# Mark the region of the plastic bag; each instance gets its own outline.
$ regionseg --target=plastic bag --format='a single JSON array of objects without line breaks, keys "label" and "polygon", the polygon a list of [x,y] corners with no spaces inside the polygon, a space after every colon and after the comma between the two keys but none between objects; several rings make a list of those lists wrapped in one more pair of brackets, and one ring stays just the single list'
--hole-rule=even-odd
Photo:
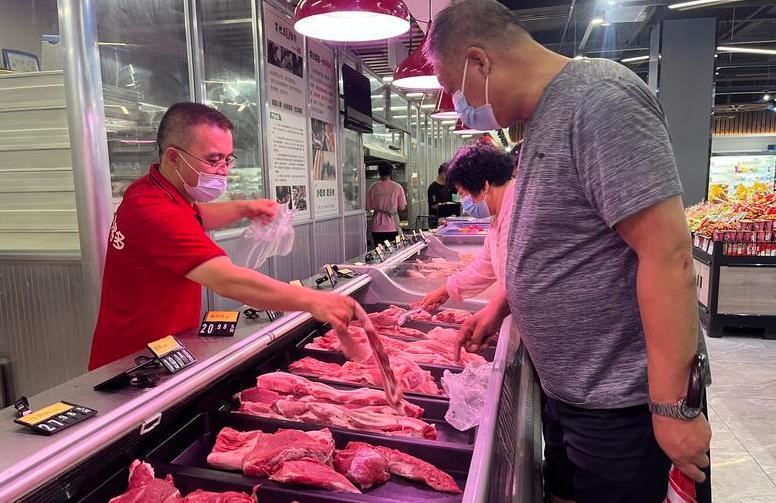
[{"label": "plastic bag", "polygon": [[475,426],[480,422],[489,381],[492,371],[493,363],[467,365],[461,373],[453,373],[448,370],[443,371],[442,386],[449,399],[449,407],[445,417],[446,421],[452,426],[460,431],[465,431]]},{"label": "plastic bag", "polygon": [[258,270],[270,256],[284,256],[289,254],[293,247],[295,233],[293,225],[294,211],[281,205],[275,217],[270,223],[263,223],[254,219],[249,226],[245,229],[236,247],[234,263],[251,269]]},{"label": "plastic bag", "polygon": [[669,475],[669,479],[667,495],[664,503],[696,503],[696,494],[694,481],[687,476],[676,467],[672,466]]}]

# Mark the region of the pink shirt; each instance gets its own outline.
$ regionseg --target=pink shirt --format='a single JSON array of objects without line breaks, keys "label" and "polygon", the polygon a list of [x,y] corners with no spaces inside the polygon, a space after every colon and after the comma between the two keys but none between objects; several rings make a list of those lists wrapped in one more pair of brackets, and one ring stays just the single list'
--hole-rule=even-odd
[{"label": "pink shirt", "polygon": [[484,291],[497,281],[504,287],[505,281],[505,269],[507,257],[507,246],[513,206],[515,184],[511,181],[504,194],[501,208],[491,224],[491,228],[485,239],[483,248],[474,261],[463,270],[447,279],[447,291],[451,299],[456,302],[461,302],[464,297],[472,297]]},{"label": "pink shirt", "polygon": [[367,194],[366,201],[366,211],[375,210],[375,213],[372,219],[372,232],[394,232],[398,231],[394,218],[391,214],[406,209],[407,204],[406,197],[402,186],[394,181],[388,179],[375,182],[370,188]]}]

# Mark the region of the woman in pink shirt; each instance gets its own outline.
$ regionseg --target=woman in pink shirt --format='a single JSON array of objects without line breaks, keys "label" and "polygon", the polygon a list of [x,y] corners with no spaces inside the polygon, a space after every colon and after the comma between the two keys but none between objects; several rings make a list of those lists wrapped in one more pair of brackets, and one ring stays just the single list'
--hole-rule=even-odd
[{"label": "woman in pink shirt", "polygon": [[380,179],[369,188],[366,199],[366,211],[374,210],[371,225],[374,246],[386,240],[393,242],[400,231],[400,223],[398,212],[406,208],[407,202],[403,187],[399,184],[391,180],[393,167],[390,163],[384,162],[377,167]]},{"label": "woman in pink shirt", "polygon": [[463,270],[448,278],[446,284],[429,293],[421,302],[422,307],[429,309],[437,308],[450,299],[458,302],[481,293],[496,282],[504,285],[505,269],[507,254],[507,244],[513,205],[514,185],[512,177],[514,170],[514,157],[485,143],[461,147],[447,168],[448,185],[454,187],[461,194],[470,194],[475,203],[486,202],[490,214],[495,216],[483,247],[476,259]]}]

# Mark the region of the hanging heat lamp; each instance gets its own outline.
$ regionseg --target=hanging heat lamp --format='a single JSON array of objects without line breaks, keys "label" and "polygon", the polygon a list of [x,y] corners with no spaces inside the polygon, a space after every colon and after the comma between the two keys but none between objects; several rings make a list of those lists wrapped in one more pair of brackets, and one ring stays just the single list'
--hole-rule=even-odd
[{"label": "hanging heat lamp", "polygon": [[442,90],[440,90],[435,109],[429,116],[437,120],[452,119],[457,119],[458,115],[454,108],[452,97],[449,93]]},{"label": "hanging heat lamp", "polygon": [[[431,28],[431,22],[432,8],[431,1],[429,1],[429,19],[424,37],[420,44],[413,52],[410,46],[410,54],[396,69],[393,75],[393,84],[404,89],[440,89],[441,86],[435,74],[433,66],[424,53],[423,49],[427,38]],[[412,37],[410,34],[410,45],[412,41]]]},{"label": "hanging heat lamp", "polygon": [[456,123],[456,125],[452,132],[453,134],[462,135],[466,135],[486,133],[488,131],[483,131],[471,128],[462,123],[460,119]]},{"label": "hanging heat lamp", "polygon": [[294,30],[306,36],[322,40],[341,42],[359,42],[386,39],[401,35],[410,29],[410,15],[409,10],[402,0],[303,0],[296,6]]}]

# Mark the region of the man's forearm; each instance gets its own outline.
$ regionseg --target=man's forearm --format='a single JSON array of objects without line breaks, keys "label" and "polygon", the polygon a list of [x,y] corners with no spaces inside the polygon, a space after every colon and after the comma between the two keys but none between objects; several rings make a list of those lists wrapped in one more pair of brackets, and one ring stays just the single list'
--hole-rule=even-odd
[{"label": "man's forearm", "polygon": [[202,217],[205,230],[209,231],[225,227],[246,217],[246,209],[243,201],[228,201],[224,202],[204,203],[196,204]]},{"label": "man's forearm", "polygon": [[670,256],[654,258],[640,258],[637,282],[638,297],[647,346],[649,391],[651,399],[658,402],[674,402],[685,396],[690,365],[698,345],[698,317],[692,256],[689,250],[682,250]]},{"label": "man's forearm", "polygon": [[277,280],[255,271],[245,268],[236,268],[216,291],[219,295],[237,300],[249,306],[260,309],[288,311],[310,311],[309,301],[310,297],[305,289]]}]

